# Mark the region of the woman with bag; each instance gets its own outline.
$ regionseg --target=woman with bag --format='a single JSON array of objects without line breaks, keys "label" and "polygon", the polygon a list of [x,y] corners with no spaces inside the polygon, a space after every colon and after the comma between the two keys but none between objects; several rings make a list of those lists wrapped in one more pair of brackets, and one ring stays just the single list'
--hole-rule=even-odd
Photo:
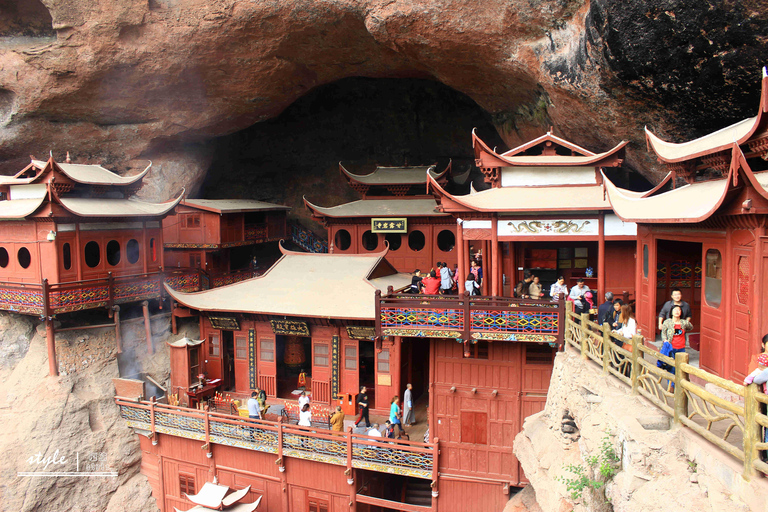
[{"label": "woman with bag", "polygon": [[[632,308],[629,304],[623,304],[620,308],[618,323],[622,326],[618,329],[612,331],[629,340],[637,334],[637,325]],[[623,374],[628,377],[631,375],[631,367],[624,356],[616,354],[620,362],[620,367]],[[632,344],[628,342],[624,342],[622,348],[631,352],[632,350]]]},{"label": "woman with bag", "polygon": [[[684,318],[682,318],[682,308],[678,305],[674,305],[670,313],[671,317],[665,320],[662,325],[662,340],[672,346],[668,356],[674,359],[676,353],[684,353],[686,345],[686,338],[685,334],[693,329],[692,324]],[[671,366],[667,370],[674,375],[675,367]]]}]

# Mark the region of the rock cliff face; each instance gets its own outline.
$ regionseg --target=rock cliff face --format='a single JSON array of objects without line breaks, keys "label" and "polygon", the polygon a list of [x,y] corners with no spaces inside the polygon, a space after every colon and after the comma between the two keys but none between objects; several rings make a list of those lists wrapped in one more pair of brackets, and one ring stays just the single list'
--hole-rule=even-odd
[{"label": "rock cliff face", "polygon": [[[148,482],[140,473],[141,453],[136,435],[123,421],[113,400],[114,390],[111,379],[119,376],[113,329],[70,331],[57,334],[57,352],[61,376],[49,378],[44,326],[31,323],[29,318],[0,312],[0,354],[13,353],[15,358],[4,362],[0,372],[3,389],[0,400],[0,450],[3,454],[3,463],[0,467],[0,493],[3,497],[2,510],[29,511],[66,510],[76,512],[96,511],[117,512],[121,511],[154,512],[157,507]],[[152,322],[157,351],[153,357],[147,356],[142,322],[125,322],[122,331],[126,350],[137,354],[137,366],[160,382],[169,378],[168,348],[162,340],[167,339],[168,319]],[[39,474],[44,471],[54,473],[79,471],[80,475],[44,477]],[[117,472],[116,477],[84,476],[84,472]],[[195,325],[191,325],[190,337],[197,334]],[[22,473],[32,473],[38,476],[26,476]]]},{"label": "rock cliff face", "polygon": [[210,139],[231,134],[273,117],[313,88],[349,77],[430,79],[463,93],[488,113],[508,146],[554,126],[557,133],[597,150],[610,146],[622,139],[632,139],[628,162],[652,178],[658,174],[644,150],[641,128],[645,124],[677,137],[688,137],[719,126],[722,122],[751,115],[756,103],[759,66],[768,61],[764,35],[768,26],[766,1],[692,0],[524,0],[452,1],[317,0],[188,2],[179,0],[104,0],[96,4],[74,0],[0,0],[0,160],[5,171],[18,170],[31,152],[40,158],[52,150],[59,158],[69,149],[78,162],[101,162],[119,170],[140,166],[139,160],[152,159],[156,165],[143,195],[164,199],[183,185],[197,193],[215,151]]}]

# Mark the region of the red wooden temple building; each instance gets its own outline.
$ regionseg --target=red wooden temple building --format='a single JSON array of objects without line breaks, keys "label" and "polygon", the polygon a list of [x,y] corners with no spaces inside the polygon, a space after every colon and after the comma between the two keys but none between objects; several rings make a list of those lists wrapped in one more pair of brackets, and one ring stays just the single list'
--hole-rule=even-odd
[{"label": "red wooden temple building", "polygon": [[[626,261],[634,258],[636,225],[621,220],[614,214],[604,194],[601,168],[622,166],[626,141],[608,151],[597,154],[549,133],[503,153],[495,153],[473,133],[473,144],[477,164],[491,188],[461,196],[448,193],[437,180],[428,176],[428,187],[439,203],[438,210],[450,214],[457,224],[458,267],[460,276],[464,276],[470,265],[470,254],[480,249],[483,255],[483,294],[507,295],[527,270],[540,277],[546,291],[559,275],[563,275],[569,288],[576,284],[576,279],[581,276],[592,290],[597,289],[600,301],[605,290],[618,295],[624,292],[634,293],[634,276],[626,268]],[[462,289],[464,279],[457,279]]]},{"label": "red wooden temple building", "polygon": [[332,207],[323,207],[304,201],[313,218],[320,220],[327,229],[331,252],[343,254],[362,254],[380,251],[387,242],[389,250],[387,258],[399,272],[412,272],[417,268],[424,272],[434,267],[437,261],[445,261],[452,269],[457,261],[456,250],[456,224],[446,213],[437,211],[434,197],[427,194],[427,177],[445,185],[451,175],[451,164],[438,173],[433,166],[407,167],[377,167],[372,173],[365,175],[353,174],[340,164],[340,171],[351,187],[363,195],[360,200]]},{"label": "red wooden temple building", "polygon": [[100,166],[56,162],[52,157],[46,161],[34,160],[14,176],[0,178],[0,298],[0,309],[44,317],[47,328],[50,373],[55,376],[58,372],[52,319],[53,315],[95,308],[114,308],[118,304],[158,298],[162,295],[163,246],[162,219],[177,206],[182,196],[165,203],[151,203],[129,198],[138,188],[151,165],[138,174],[131,176],[120,176]]},{"label": "red wooden temple building", "polygon": [[287,235],[286,223],[289,207],[255,200],[233,199],[214,200],[210,199],[187,199],[181,201],[178,207],[163,220],[164,262],[167,267],[186,267],[203,269],[209,274],[212,286],[219,286],[254,276],[258,269],[254,268],[253,259],[260,259],[260,264],[266,268],[274,261],[268,252],[261,251],[257,253],[256,246],[285,239]]},{"label": "red wooden temple building", "polygon": [[763,70],[761,101],[755,116],[695,140],[679,143],[663,141],[648,130],[646,134],[649,146],[671,173],[661,184],[683,181],[682,185],[666,190],[658,186],[648,193],[640,194],[620,189],[606,180],[608,197],[617,215],[624,220],[638,223],[636,277],[638,323],[647,339],[658,330],[656,317],[661,306],[670,296],[670,287],[680,288],[686,301],[692,305],[694,329],[700,332],[700,366],[714,374],[740,382],[745,377],[751,356],[762,351],[759,340],[768,330],[768,302],[764,299],[768,284],[768,94],[768,80]]}]

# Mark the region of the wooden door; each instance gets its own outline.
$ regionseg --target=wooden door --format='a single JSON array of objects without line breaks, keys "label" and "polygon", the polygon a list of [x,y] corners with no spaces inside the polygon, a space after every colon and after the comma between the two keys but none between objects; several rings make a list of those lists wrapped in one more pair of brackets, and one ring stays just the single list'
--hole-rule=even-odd
[{"label": "wooden door", "polygon": [[248,359],[248,336],[243,333],[237,333],[235,336],[235,360],[234,364],[235,372],[235,389],[239,392],[246,392],[250,390],[249,381],[249,373],[250,371]]},{"label": "wooden door", "polygon": [[754,266],[753,253],[750,247],[736,247],[733,251],[732,282],[734,283],[731,304],[731,320],[733,327],[733,342],[729,359],[730,375],[732,379],[741,380],[746,376],[750,355],[749,343],[752,337],[753,319],[752,303],[754,288],[753,283]]},{"label": "wooden door", "polygon": [[269,397],[275,397],[277,392],[277,382],[276,375],[277,371],[276,364],[276,344],[275,335],[269,336],[259,336],[258,379],[258,387],[266,392]]},{"label": "wooden door", "polygon": [[638,227],[636,286],[637,301],[636,306],[636,314],[639,328],[638,332],[646,338],[651,340],[655,339],[657,325],[655,305],[656,293],[656,252],[655,241],[647,229]]},{"label": "wooden door", "polygon": [[357,340],[344,340],[342,346],[342,379],[340,392],[355,394],[359,392],[359,349]]},{"label": "wooden door", "polygon": [[703,287],[702,291],[703,297],[701,308],[701,330],[700,367],[719,376],[724,376],[725,345],[724,340],[726,332],[726,316],[727,296],[723,292],[723,278],[722,269],[727,267],[725,259],[727,255],[723,244],[712,244],[704,243],[703,248]]},{"label": "wooden door", "polygon": [[312,379],[311,384],[312,400],[321,403],[330,403],[331,399],[330,394],[331,339],[317,339],[313,337],[312,342],[312,352],[311,371]]}]

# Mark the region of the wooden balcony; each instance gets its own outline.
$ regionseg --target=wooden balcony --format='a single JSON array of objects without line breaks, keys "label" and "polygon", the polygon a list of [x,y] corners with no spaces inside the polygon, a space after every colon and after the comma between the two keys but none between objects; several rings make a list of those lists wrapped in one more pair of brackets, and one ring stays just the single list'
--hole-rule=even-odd
[{"label": "wooden balcony", "polygon": [[347,467],[347,469],[359,469],[408,476],[435,481],[437,477],[438,442],[427,444],[415,442],[376,438],[349,432],[344,433],[286,424],[166,405],[153,402],[142,402],[116,397],[115,401],[120,408],[122,416],[130,427],[149,432],[154,436],[162,434],[198,440],[207,445],[211,443],[275,454],[277,462],[284,457],[291,457]]},{"label": "wooden balcony", "polygon": [[228,273],[210,275],[201,269],[191,268],[173,268],[159,272],[120,276],[110,275],[104,278],[49,284],[46,279],[41,283],[24,283],[0,282],[0,309],[25,314],[52,316],[58,314],[100,308],[110,308],[115,305],[146,300],[162,298],[165,294],[163,283],[167,283],[176,290],[192,292],[230,284],[254,277],[260,274],[249,269]]},{"label": "wooden balcony", "polygon": [[389,336],[450,338],[465,342],[490,341],[543,342],[561,345],[563,341],[565,320],[565,300],[557,301],[484,296],[436,296],[404,294],[381,296],[381,291],[376,291],[376,336]]}]

